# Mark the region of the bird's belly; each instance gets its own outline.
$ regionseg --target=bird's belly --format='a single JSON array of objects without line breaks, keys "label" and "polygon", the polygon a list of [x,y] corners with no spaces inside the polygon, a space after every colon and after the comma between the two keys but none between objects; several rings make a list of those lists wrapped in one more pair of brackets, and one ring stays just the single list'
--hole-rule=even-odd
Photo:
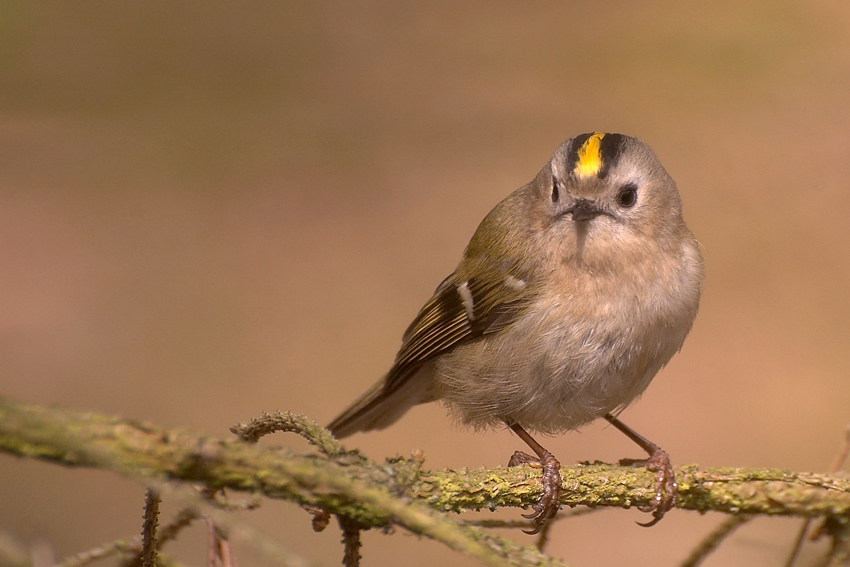
[{"label": "bird's belly", "polygon": [[[510,328],[475,342],[460,346],[437,362],[436,375],[442,398],[461,422],[477,427],[491,426],[507,420],[537,431],[558,432],[573,429],[627,405],[642,393],[656,373],[680,348],[690,326],[679,329],[622,311],[613,316],[579,317],[583,314],[565,311],[557,305],[544,305],[517,320]],[[634,325],[636,321],[644,320],[644,325]]]}]

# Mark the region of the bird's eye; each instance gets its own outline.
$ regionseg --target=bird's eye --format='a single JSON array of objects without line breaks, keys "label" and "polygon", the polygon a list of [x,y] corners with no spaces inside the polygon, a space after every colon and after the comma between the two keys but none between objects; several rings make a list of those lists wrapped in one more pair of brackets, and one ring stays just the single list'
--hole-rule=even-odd
[{"label": "bird's eye", "polygon": [[637,187],[633,184],[625,184],[620,190],[617,196],[617,202],[621,207],[628,208],[632,207],[636,203],[637,197]]},{"label": "bird's eye", "polygon": [[559,198],[559,191],[557,179],[553,176],[552,181],[552,192],[551,197],[553,202],[557,202]]}]

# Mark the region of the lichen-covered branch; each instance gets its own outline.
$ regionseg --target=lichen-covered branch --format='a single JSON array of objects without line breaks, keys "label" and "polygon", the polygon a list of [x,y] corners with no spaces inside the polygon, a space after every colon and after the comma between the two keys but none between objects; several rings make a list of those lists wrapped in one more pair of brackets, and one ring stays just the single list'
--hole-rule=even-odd
[{"label": "lichen-covered branch", "polygon": [[[19,404],[0,398],[0,451],[57,462],[64,465],[109,468],[121,472],[131,470],[146,477],[201,483],[212,489],[225,488],[262,493],[267,496],[323,508],[365,527],[398,524],[495,564],[523,564],[517,558],[527,555],[530,562],[552,561],[528,548],[490,535],[479,529],[464,525],[440,512],[491,509],[507,506],[530,506],[539,499],[539,471],[526,467],[428,471],[419,459],[394,458],[377,465],[356,451],[347,451],[320,427],[303,418],[286,413],[264,416],[265,422],[235,428],[238,433],[250,439],[270,430],[294,431],[309,438],[322,452],[303,453],[284,448],[268,448],[236,439],[225,439],[64,408]],[[781,470],[725,469],[698,470],[695,466],[678,468],[679,497],[677,507],[695,510],[751,514],[850,517],[850,480],[843,477]],[[562,468],[564,506],[646,506],[654,496],[654,476],[643,469],[598,463]]]}]

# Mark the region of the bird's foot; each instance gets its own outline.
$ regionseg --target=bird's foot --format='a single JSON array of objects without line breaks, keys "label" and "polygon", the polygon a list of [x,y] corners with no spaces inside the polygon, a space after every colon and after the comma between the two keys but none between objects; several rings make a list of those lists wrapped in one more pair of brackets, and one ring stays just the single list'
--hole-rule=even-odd
[{"label": "bird's foot", "polygon": [[674,470],[670,460],[668,454],[656,446],[655,449],[647,459],[623,459],[620,464],[626,466],[643,466],[648,470],[655,473],[655,496],[652,504],[640,507],[641,511],[652,513],[653,519],[648,522],[638,524],[645,527],[656,525],[674,505],[676,501],[678,489]]},{"label": "bird's foot", "polygon": [[528,465],[542,468],[542,495],[537,504],[533,506],[533,513],[522,515],[526,518],[532,520],[535,526],[533,530],[522,530],[528,534],[533,535],[539,533],[548,521],[555,516],[559,508],[561,489],[560,463],[552,454],[545,450],[539,458],[520,451],[515,452],[510,459],[508,466]]}]

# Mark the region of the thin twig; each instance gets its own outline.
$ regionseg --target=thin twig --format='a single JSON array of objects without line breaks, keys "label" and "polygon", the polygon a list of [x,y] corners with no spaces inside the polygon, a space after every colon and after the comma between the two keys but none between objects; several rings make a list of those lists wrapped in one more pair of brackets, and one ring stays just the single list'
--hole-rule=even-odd
[{"label": "thin twig", "polygon": [[[840,446],[829,468],[829,473],[834,473],[840,470],[850,453],[850,426],[845,427],[845,437],[843,442]],[[812,522],[812,518],[806,518],[798,533],[793,547],[785,564],[785,567],[793,567],[800,552],[807,533]],[[826,520],[812,532],[810,539],[814,540],[819,537],[826,523]]]},{"label": "thin twig", "polygon": [[142,567],[156,567],[157,563],[157,545],[156,530],[158,525],[160,497],[157,491],[148,487],[145,498],[145,510],[143,518],[141,560]]},{"label": "thin twig", "polygon": [[218,559],[219,557],[217,546],[217,540],[215,532],[215,526],[212,520],[206,517],[207,537],[207,567],[219,567]]},{"label": "thin twig", "polygon": [[253,419],[246,424],[238,424],[231,427],[230,431],[245,441],[254,443],[264,436],[276,432],[293,432],[303,437],[310,443],[315,446],[325,455],[331,457],[339,456],[347,452],[342,445],[330,432],[304,416],[286,412],[277,411],[272,414],[263,413],[261,417]]},{"label": "thin twig", "polygon": [[[227,528],[217,525],[211,518],[206,517],[208,529],[208,561],[209,567],[235,567],[236,563],[230,546]],[[210,488],[205,488],[199,491],[200,496],[216,507],[228,511],[250,509],[250,505],[257,504],[256,500],[246,506],[245,503],[232,503],[228,500],[224,489],[218,490]]]},{"label": "thin twig", "polygon": [[538,533],[537,540],[535,546],[541,553],[544,552],[545,547],[548,543],[551,530],[555,522],[552,520],[556,519],[554,518],[547,522],[541,527]]},{"label": "thin twig", "polygon": [[161,550],[164,544],[168,541],[175,539],[181,530],[189,526],[193,521],[199,517],[196,510],[187,508],[181,508],[177,513],[174,519],[168,524],[159,530],[159,536],[157,539],[157,549]]},{"label": "thin twig", "polygon": [[53,567],[82,567],[90,563],[103,558],[118,554],[122,554],[126,555],[133,554],[137,557],[141,550],[141,545],[138,537],[129,539],[120,539],[97,547],[84,552],[78,553],[63,559]]},{"label": "thin twig", "polygon": [[359,567],[361,556],[360,554],[361,542],[360,536],[361,530],[360,526],[352,520],[343,516],[338,516],[338,521],[341,528],[343,536],[344,552],[343,562],[344,567]]},{"label": "thin twig", "polygon": [[806,518],[801,526],[795,539],[794,544],[785,564],[785,567],[793,567],[798,557],[809,529],[812,522],[812,518]]},{"label": "thin twig", "polygon": [[738,528],[751,520],[754,516],[741,514],[742,515],[733,515],[726,519],[702,540],[686,559],[682,563],[679,567],[695,567],[699,565],[722,543],[724,539],[730,535]]},{"label": "thin twig", "polygon": [[842,565],[846,565],[848,558],[850,558],[850,527],[846,519],[842,519],[831,517],[825,519],[822,526],[822,532],[828,534],[832,540],[832,544],[827,554],[817,565],[824,567],[838,567]]},{"label": "thin twig", "polygon": [[215,526],[213,531],[215,536],[216,552],[221,567],[236,567],[236,561],[231,548],[229,538],[226,531]]},{"label": "thin twig", "polygon": [[[469,519],[464,522],[466,525],[491,529],[523,529],[527,530],[535,527],[533,522],[526,520],[485,519]],[[557,522],[561,520],[573,518],[586,515],[600,511],[603,508],[594,508],[584,507],[565,511],[561,510],[549,523]]]}]

